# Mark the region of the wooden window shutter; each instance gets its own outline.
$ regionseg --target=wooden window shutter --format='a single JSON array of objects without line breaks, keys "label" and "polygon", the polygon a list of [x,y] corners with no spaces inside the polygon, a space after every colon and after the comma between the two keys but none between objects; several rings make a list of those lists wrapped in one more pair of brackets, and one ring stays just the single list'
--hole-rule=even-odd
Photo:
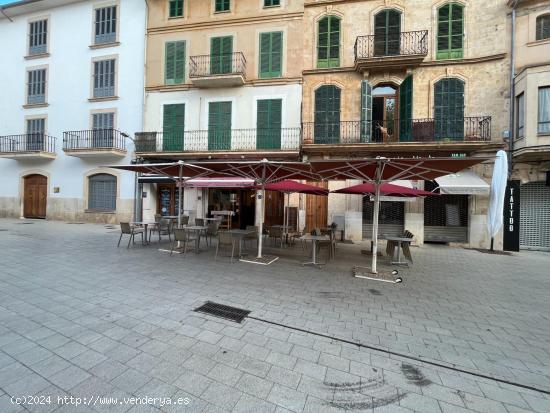
[{"label": "wooden window shutter", "polygon": [[281,76],[282,68],[282,32],[274,32],[270,33],[260,33],[260,52],[259,75],[262,78],[278,77]]},{"label": "wooden window shutter", "polygon": [[185,104],[168,104],[163,106],[163,151],[182,151],[184,144],[185,114]]},{"label": "wooden window shutter", "polygon": [[317,67],[321,68],[338,67],[340,64],[339,60],[340,44],[340,19],[335,16],[326,16],[320,20],[318,24],[317,55]]},{"label": "wooden window shutter", "polygon": [[266,99],[257,101],[257,134],[256,149],[281,149],[281,128],[282,106],[282,99]]},{"label": "wooden window shutter", "polygon": [[437,46],[437,59],[454,59],[463,57],[464,13],[464,9],[462,5],[454,3],[449,3],[438,9],[438,23]]},{"label": "wooden window shutter", "polygon": [[360,129],[361,137],[361,142],[370,142],[372,137],[372,87],[366,79],[361,82],[361,125]]}]

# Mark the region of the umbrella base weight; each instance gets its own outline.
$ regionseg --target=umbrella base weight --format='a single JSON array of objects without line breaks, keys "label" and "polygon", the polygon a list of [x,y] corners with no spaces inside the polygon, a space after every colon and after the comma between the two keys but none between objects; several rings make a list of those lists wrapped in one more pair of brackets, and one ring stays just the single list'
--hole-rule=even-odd
[{"label": "umbrella base weight", "polygon": [[269,265],[277,260],[278,260],[279,257],[270,255],[264,255],[260,258],[256,257],[252,257],[242,258],[239,261],[243,262],[256,264],[263,265]]},{"label": "umbrella base weight", "polygon": [[379,272],[377,273],[373,273],[370,268],[358,266],[354,266],[352,270],[354,277],[359,278],[385,282],[394,284],[402,282],[402,277],[398,276],[395,270],[390,272],[386,271]]}]

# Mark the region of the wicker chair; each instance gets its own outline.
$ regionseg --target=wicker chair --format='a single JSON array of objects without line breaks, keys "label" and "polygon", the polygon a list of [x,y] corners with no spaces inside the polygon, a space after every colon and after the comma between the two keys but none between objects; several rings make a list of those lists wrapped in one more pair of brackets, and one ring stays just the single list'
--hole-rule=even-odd
[{"label": "wicker chair", "polygon": [[215,258],[217,260],[218,255],[220,248],[227,248],[231,247],[231,262],[233,262],[233,260],[235,249],[235,243],[231,233],[230,233],[226,231],[219,231],[218,234],[218,241],[216,249]]},{"label": "wicker chair", "polygon": [[211,221],[208,225],[208,227],[206,231],[206,236],[205,236],[207,247],[210,239],[210,245],[212,245],[212,237],[217,237],[219,230],[219,222],[217,221]]},{"label": "wicker chair", "polygon": [[271,242],[275,245],[277,244],[277,240],[280,240],[280,246],[282,247],[284,240],[284,232],[282,227],[271,227],[269,231],[269,238],[273,241]]},{"label": "wicker chair", "polygon": [[129,239],[127,247],[128,249],[131,243],[135,244],[135,235],[137,234],[141,234],[142,244],[144,244],[144,232],[143,228],[137,228],[131,225],[127,222],[122,222],[120,223],[121,229],[121,233],[118,242],[117,247],[119,247],[123,235],[129,235]]},{"label": "wicker chair", "polygon": [[161,216],[157,221],[157,217],[155,214],[155,217],[156,225],[152,226],[149,231],[149,239],[151,239],[151,236],[153,232],[157,232],[158,234],[159,244],[161,240],[161,235],[168,235],[170,242],[171,240],[172,224],[172,220],[163,219]]},{"label": "wicker chair", "polygon": [[172,243],[171,248],[170,255],[172,255],[178,241],[182,245],[183,251],[182,255],[186,256],[185,255],[187,251],[187,247],[189,243],[194,242],[196,239],[194,231],[190,231],[184,228],[174,228],[174,239]]}]

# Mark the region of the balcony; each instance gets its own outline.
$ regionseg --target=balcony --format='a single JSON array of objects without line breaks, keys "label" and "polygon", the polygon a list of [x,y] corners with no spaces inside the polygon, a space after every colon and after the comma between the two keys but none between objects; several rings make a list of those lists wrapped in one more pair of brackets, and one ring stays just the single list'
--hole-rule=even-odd
[{"label": "balcony", "polygon": [[241,155],[258,156],[269,154],[283,157],[299,155],[301,140],[301,128],[283,128],[281,129],[235,129],[223,131],[215,130],[199,130],[180,132],[140,132],[135,134],[136,153],[141,156],[154,156],[160,154],[179,154],[197,158],[214,156],[219,157],[236,157]]},{"label": "balcony", "polygon": [[126,155],[125,140],[125,135],[121,132],[115,129],[95,129],[93,130],[69,131],[63,133],[63,150],[67,155],[81,158],[100,157],[123,157]]},{"label": "balcony", "polygon": [[354,48],[355,54],[355,69],[360,72],[372,70],[393,69],[405,69],[418,66],[428,54],[428,30],[420,31],[402,32],[393,36],[391,34],[386,36],[374,35],[361,36],[357,37]]},{"label": "balcony", "polygon": [[19,159],[53,159],[56,157],[55,142],[55,138],[42,133],[31,133],[28,134],[0,136],[0,158]]},{"label": "balcony", "polygon": [[322,146],[334,148],[344,147],[377,151],[383,149],[392,152],[414,152],[420,150],[465,148],[487,144],[491,142],[491,117],[487,116],[479,117],[466,117],[459,119],[437,119],[431,118],[382,121],[346,121],[330,123],[318,123],[312,122],[304,123],[302,129],[302,137],[304,145],[304,151]]},{"label": "balcony", "polygon": [[216,55],[212,55],[190,56],[190,72],[189,76],[193,84],[199,87],[209,88],[222,87],[241,86],[245,83],[246,77],[246,60],[242,52],[235,52],[235,53]]}]

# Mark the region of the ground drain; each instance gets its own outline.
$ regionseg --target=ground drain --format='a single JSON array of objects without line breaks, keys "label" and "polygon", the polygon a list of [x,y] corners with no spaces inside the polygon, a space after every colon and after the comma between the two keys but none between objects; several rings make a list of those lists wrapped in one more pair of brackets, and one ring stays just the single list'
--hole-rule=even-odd
[{"label": "ground drain", "polygon": [[203,313],[233,321],[240,323],[250,314],[250,311],[217,303],[207,301],[205,304],[195,309],[194,311]]}]

